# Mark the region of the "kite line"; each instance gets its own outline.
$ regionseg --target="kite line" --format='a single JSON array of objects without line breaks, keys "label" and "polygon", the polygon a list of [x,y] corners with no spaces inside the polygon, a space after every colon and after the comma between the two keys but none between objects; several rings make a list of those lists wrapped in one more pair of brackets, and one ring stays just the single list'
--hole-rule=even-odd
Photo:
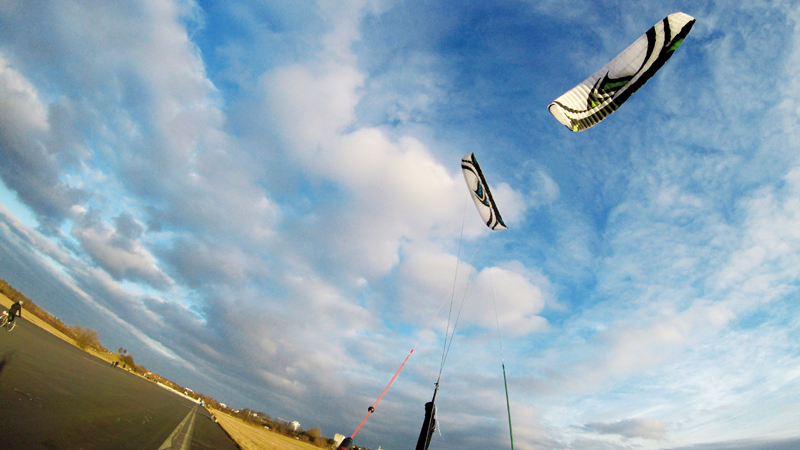
[{"label": "kite line", "polygon": [[[451,294],[444,298],[439,307],[418,340],[383,391],[372,406],[369,407],[366,415],[350,437],[354,438],[360,429],[372,413],[374,413],[375,409],[382,398],[394,381],[427,332],[438,315],[448,298],[451,298],[451,314],[452,312],[452,299],[455,293],[455,285],[456,285],[461,248],[463,240],[464,225],[465,219],[462,219],[462,224],[456,268],[456,273]],[[463,217],[466,218],[466,208],[467,202],[465,201]],[[448,331],[450,318],[448,316]],[[444,357],[443,355],[442,368],[444,364]],[[441,378],[441,368],[439,376]],[[438,380],[437,382],[437,391],[438,389]]]}]

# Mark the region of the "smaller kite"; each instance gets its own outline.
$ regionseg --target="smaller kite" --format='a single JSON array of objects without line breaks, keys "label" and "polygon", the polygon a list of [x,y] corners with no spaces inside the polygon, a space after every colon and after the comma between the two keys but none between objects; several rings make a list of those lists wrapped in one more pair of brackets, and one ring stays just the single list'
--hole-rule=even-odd
[{"label": "smaller kite", "polygon": [[555,100],[547,107],[557,120],[574,132],[581,131],[595,125],[615,111],[638,89],[648,81],[663,65],[680,45],[691,29],[696,19],[692,17],[680,11],[669,15],[650,29],[610,62],[584,81]]},{"label": "smaller kite", "polygon": [[462,158],[461,164],[464,177],[479,213],[488,227],[493,230],[501,230],[507,228],[502,219],[474,154],[470,153]]}]

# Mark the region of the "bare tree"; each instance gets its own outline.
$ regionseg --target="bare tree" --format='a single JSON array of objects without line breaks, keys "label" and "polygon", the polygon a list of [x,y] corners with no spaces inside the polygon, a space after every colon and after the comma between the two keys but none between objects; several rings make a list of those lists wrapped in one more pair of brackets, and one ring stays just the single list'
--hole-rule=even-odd
[{"label": "bare tree", "polygon": [[79,325],[75,325],[69,328],[74,334],[76,343],[80,349],[92,348],[97,349],[103,347],[101,346],[98,333],[94,330]]}]

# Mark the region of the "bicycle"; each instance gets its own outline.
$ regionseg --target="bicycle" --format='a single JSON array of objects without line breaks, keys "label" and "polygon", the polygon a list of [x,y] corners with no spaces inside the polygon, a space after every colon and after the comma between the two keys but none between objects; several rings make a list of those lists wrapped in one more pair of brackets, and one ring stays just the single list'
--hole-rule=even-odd
[{"label": "bicycle", "polygon": [[9,332],[13,330],[16,325],[16,320],[11,321],[9,320],[10,318],[7,311],[3,311],[0,315],[0,327],[5,327]]}]

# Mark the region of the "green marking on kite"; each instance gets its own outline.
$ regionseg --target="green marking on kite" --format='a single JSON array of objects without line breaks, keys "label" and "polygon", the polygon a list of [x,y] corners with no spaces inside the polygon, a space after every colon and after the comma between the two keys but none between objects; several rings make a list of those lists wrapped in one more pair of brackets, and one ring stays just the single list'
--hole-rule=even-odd
[{"label": "green marking on kite", "polygon": [[680,46],[684,39],[679,39],[671,46],[669,50],[672,51],[674,51]]},{"label": "green marking on kite", "polygon": [[610,90],[616,88],[621,87],[627,84],[629,82],[626,80],[623,81],[611,82],[604,85],[602,89],[605,90]]}]

